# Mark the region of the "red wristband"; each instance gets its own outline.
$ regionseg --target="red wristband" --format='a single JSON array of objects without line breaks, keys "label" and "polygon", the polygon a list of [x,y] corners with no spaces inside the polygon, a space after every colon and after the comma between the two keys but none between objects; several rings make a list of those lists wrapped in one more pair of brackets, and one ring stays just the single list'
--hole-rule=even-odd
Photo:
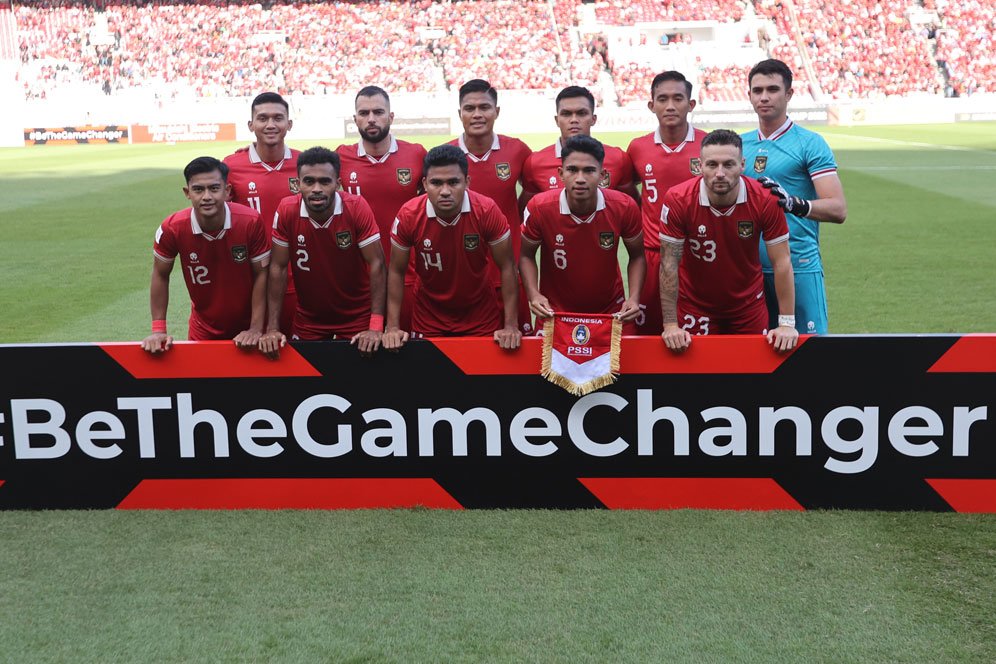
[{"label": "red wristband", "polygon": [[370,314],[369,329],[373,331],[384,331],[384,316],[380,314]]},{"label": "red wristband", "polygon": [[160,319],[158,320],[153,320],[151,328],[153,333],[167,333],[166,319]]}]

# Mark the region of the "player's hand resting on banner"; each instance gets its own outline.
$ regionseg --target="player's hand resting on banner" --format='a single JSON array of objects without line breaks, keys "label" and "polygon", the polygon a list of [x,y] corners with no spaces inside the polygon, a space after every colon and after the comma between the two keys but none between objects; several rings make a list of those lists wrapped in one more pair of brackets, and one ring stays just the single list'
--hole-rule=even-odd
[{"label": "player's hand resting on banner", "polygon": [[409,337],[408,333],[397,328],[385,330],[381,338],[381,341],[385,349],[390,351],[397,352],[408,341]]},{"label": "player's hand resting on banner", "polygon": [[494,341],[498,344],[500,348],[507,350],[513,350],[518,349],[521,343],[522,334],[515,326],[511,327],[507,326],[494,332]]},{"label": "player's hand resting on banner", "polygon": [[259,350],[270,359],[277,359],[279,355],[279,350],[285,346],[287,342],[286,336],[278,330],[272,330],[262,335],[259,340]]},{"label": "player's hand resting on banner", "polygon": [[795,327],[781,325],[767,332],[767,338],[770,345],[778,352],[786,352],[795,348],[798,342],[799,334]]},{"label": "player's hand resting on banner", "polygon": [[251,329],[240,332],[233,340],[236,346],[241,350],[249,350],[256,349],[259,345],[262,333]]},{"label": "player's hand resting on banner", "polygon": [[661,336],[667,348],[676,353],[682,353],[688,348],[692,340],[690,333],[686,330],[680,328],[674,323],[664,325],[664,330]]},{"label": "player's hand resting on banner", "polygon": [[529,307],[532,314],[540,318],[551,318],[555,313],[550,305],[549,301],[545,296],[538,292],[536,296],[529,301]]},{"label": "player's hand resting on banner", "polygon": [[145,338],[141,343],[142,350],[154,354],[167,351],[171,348],[174,340],[172,336],[166,333],[160,332],[154,332]]},{"label": "player's hand resting on banner", "polygon": [[778,205],[783,208],[786,212],[801,217],[806,217],[810,214],[812,206],[809,201],[790,194],[775,180],[766,176],[762,176],[756,180],[770,191],[778,200]]},{"label": "player's hand resting on banner", "polygon": [[613,315],[623,322],[628,322],[636,319],[640,312],[639,300],[630,298],[630,299],[625,300],[620,310]]},{"label": "player's hand resting on banner", "polygon": [[384,335],[380,330],[367,330],[354,335],[350,341],[350,345],[356,345],[361,355],[366,356],[371,356],[379,349]]}]

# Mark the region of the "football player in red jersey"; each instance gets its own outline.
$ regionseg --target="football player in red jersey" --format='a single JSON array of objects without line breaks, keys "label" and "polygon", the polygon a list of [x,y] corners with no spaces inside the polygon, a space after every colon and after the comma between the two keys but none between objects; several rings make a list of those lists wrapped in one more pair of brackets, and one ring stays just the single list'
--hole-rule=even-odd
[{"label": "football player in red jersey", "polygon": [[[666,346],[674,352],[682,352],[691,344],[693,334],[765,334],[775,350],[783,352],[795,348],[798,338],[794,317],[794,280],[788,240],[789,233],[785,215],[774,198],[758,181],[742,176],[744,165],[741,137],[734,132],[720,129],[707,134],[701,145],[702,175],[670,189],[664,197],[660,227],[661,258],[660,291],[664,329],[662,337]],[[777,326],[769,331],[758,239],[764,242],[773,265],[780,313]]]},{"label": "football player in red jersey", "polygon": [[[409,333],[399,327],[405,275],[413,250],[419,280],[413,311],[413,332],[418,336],[492,336],[502,349],[516,349],[522,339],[517,322],[519,288],[513,261],[508,223],[498,206],[488,197],[468,190],[467,158],[458,147],[443,144],[429,151],[425,160],[423,185],[427,192],[403,205],[394,224],[388,282],[387,328],[383,340],[385,349],[397,350],[409,339]],[[501,275],[504,314],[499,310],[488,275],[489,266],[497,265]]]},{"label": "football player in red jersey", "polygon": [[[600,188],[599,183],[604,176],[602,166],[605,154],[602,144],[589,136],[579,135],[569,139],[563,146],[563,160],[559,175],[565,185],[564,189],[544,192],[532,198],[526,208],[522,239],[521,274],[532,312],[540,319],[551,316],[556,312],[614,314],[628,325],[627,334],[636,333],[632,323],[639,313],[639,296],[647,265],[643,255],[643,232],[639,209],[632,198],[618,191]],[[628,278],[630,297],[625,297],[618,259],[618,249],[621,241],[629,253]],[[535,257],[537,247],[542,251],[540,277]]]},{"label": "football player in red jersey", "polygon": [[653,79],[648,107],[657,119],[658,126],[653,132],[635,139],[629,145],[628,152],[633,164],[636,178],[642,181],[641,204],[644,227],[644,239],[648,273],[640,298],[641,314],[636,320],[638,334],[658,335],[664,330],[660,316],[659,274],[660,256],[657,236],[663,198],[670,188],[700,174],[700,143],[707,133],[690,125],[689,116],[696,103],[692,96],[692,85],[679,71],[664,71]]},{"label": "football player in red jersey", "polygon": [[[366,355],[379,349],[384,323],[386,273],[379,232],[369,205],[362,197],[339,190],[339,156],[328,148],[314,147],[300,153],[297,167],[302,193],[284,199],[279,206],[275,217],[268,301],[271,310],[279,310],[283,300],[288,265],[293,262],[298,284],[298,301],[293,324],[294,338],[307,340],[319,340],[340,337],[349,339]],[[260,342],[260,350],[273,358],[287,340],[271,319]]]},{"label": "football player in red jersey", "polygon": [[[523,198],[527,200],[538,193],[552,189],[561,189],[563,185],[560,175],[562,151],[565,142],[573,136],[590,136],[592,127],[597,121],[594,96],[586,87],[568,86],[559,92],[556,98],[556,111],[555,120],[561,135],[555,143],[531,155],[525,164],[523,176],[524,186]],[[639,204],[640,197],[635,186],[632,162],[626,152],[617,147],[603,144],[605,155],[602,178],[598,183],[600,187],[618,190],[630,196]]]},{"label": "football player in red jersey", "polygon": [[[299,151],[289,148],[284,141],[294,122],[289,117],[289,104],[279,93],[265,92],[256,96],[251,105],[251,117],[248,123],[249,131],[255,135],[255,141],[225,158],[224,162],[229,167],[230,200],[251,207],[259,212],[267,229],[271,232],[274,215],[281,200],[287,196],[297,192],[296,161]],[[293,312],[296,308],[295,289],[291,276],[283,309],[284,315],[280,328],[290,335]]]},{"label": "football player in red jersey", "polygon": [[[422,170],[426,151],[422,145],[397,139],[390,133],[394,117],[387,92],[378,86],[365,86],[355,96],[355,113],[353,118],[361,139],[357,144],[342,145],[336,150],[341,160],[341,186],[347,192],[361,196],[369,203],[380,231],[381,241],[385,255],[390,255],[390,235],[393,222],[401,205],[421,193]],[[413,262],[405,278],[406,295],[401,318],[402,329],[411,329],[411,306],[414,300],[415,271]]]},{"label": "football player in red jersey", "polygon": [[213,157],[200,157],[190,162],[183,171],[187,185],[182,189],[192,205],[167,217],[157,231],[153,248],[154,259],[150,291],[152,333],[142,341],[142,348],[151,353],[168,351],[174,339],[166,331],[166,316],[169,298],[169,278],[178,255],[191,302],[188,339],[193,340],[233,339],[238,347],[247,349],[257,346],[262,330],[266,311],[265,292],[270,251],[266,228],[256,211],[235,203],[228,203],[227,166]]},{"label": "football player in red jersey", "polygon": [[[494,126],[500,114],[497,90],[488,82],[481,79],[472,79],[459,88],[459,116],[464,129],[462,134],[449,144],[458,146],[466,155],[469,165],[470,190],[491,198],[498,206],[509,224],[513,259],[517,265],[520,248],[520,229],[524,202],[520,203],[517,185],[521,182],[524,165],[532,151],[522,140],[495,133]],[[529,332],[532,328],[528,307],[524,298],[520,300],[519,321],[524,331]],[[496,300],[502,308],[501,275],[492,267],[491,278],[496,291]]]}]

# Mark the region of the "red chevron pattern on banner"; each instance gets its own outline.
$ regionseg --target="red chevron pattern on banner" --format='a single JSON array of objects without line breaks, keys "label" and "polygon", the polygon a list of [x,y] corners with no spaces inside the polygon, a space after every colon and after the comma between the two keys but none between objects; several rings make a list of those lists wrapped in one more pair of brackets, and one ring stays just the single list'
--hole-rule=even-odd
[{"label": "red chevron pattern on banner", "polygon": [[968,513],[996,513],[996,480],[990,479],[926,479],[927,483],[957,512]]},{"label": "red chevron pattern on banner", "polygon": [[270,360],[257,351],[241,351],[230,341],[210,342],[177,342],[173,351],[157,355],[150,355],[135,343],[107,343],[98,345],[134,377],[139,379],[168,378],[238,378],[269,377],[309,377],[323,375],[290,346],[283,348],[278,361]]},{"label": "red chevron pattern on banner", "polygon": [[427,478],[330,478],[284,479],[263,478],[245,479],[214,478],[210,479],[160,479],[144,480],[118,505],[118,509],[356,509],[424,507],[442,509],[462,509],[461,505],[434,480]]},{"label": "red chevron pattern on banner", "polygon": [[790,510],[801,511],[805,509],[771,478],[579,478],[580,482],[610,509],[712,509],[765,511],[774,510]]},{"label": "red chevron pattern on banner", "polygon": [[996,373],[996,335],[988,334],[968,335],[958,339],[955,343],[945,354],[941,356],[928,371],[932,373]]}]

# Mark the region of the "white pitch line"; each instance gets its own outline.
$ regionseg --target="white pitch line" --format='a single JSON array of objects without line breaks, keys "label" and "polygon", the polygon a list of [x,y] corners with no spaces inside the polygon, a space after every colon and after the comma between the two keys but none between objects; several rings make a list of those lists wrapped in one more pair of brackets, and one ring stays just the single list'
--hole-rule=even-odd
[{"label": "white pitch line", "polygon": [[996,165],[968,166],[961,165],[939,166],[872,166],[850,165],[843,165],[843,169],[850,170],[885,171],[923,171],[927,172],[944,171],[963,171],[967,169],[989,171],[996,170]]},{"label": "white pitch line", "polygon": [[990,150],[986,150],[961,146],[957,146],[891,139],[848,134],[833,133],[826,135],[831,136],[843,137],[863,141],[883,143],[916,147],[923,147],[941,150],[960,151],[986,154],[996,156],[996,152]]}]

